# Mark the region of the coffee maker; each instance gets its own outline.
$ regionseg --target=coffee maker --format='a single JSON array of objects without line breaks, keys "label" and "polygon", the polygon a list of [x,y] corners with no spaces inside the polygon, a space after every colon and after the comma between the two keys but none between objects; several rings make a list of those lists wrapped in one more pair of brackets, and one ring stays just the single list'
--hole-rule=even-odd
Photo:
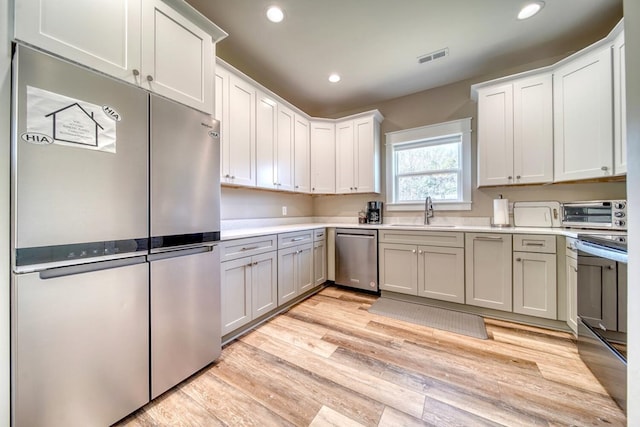
[{"label": "coffee maker", "polygon": [[382,216],[383,214],[383,202],[379,201],[369,201],[367,204],[367,222],[371,224],[382,224],[383,220]]}]

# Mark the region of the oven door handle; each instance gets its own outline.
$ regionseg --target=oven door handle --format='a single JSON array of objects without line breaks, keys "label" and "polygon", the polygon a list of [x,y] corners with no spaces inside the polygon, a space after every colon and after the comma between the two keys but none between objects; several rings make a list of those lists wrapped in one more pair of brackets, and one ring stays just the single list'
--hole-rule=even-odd
[{"label": "oven door handle", "polygon": [[628,256],[627,253],[614,250],[603,246],[580,240],[576,241],[576,248],[580,251],[584,252],[591,255],[615,261],[624,263],[626,264],[628,260]]}]

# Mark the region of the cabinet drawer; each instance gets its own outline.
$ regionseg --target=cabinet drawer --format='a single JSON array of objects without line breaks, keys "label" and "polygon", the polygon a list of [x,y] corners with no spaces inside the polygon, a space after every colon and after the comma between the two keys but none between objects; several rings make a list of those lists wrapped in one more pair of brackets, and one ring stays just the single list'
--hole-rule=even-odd
[{"label": "cabinet drawer", "polygon": [[556,240],[555,236],[543,235],[515,234],[513,237],[513,251],[531,252],[540,253],[556,253]]},{"label": "cabinet drawer", "polygon": [[320,229],[313,230],[314,232],[314,242],[323,241],[326,239],[326,229],[324,228]]},{"label": "cabinet drawer", "polygon": [[277,249],[276,244],[277,242],[276,235],[265,236],[241,239],[226,241],[221,244],[221,262],[227,261],[247,256],[251,256],[271,251],[275,251]]},{"label": "cabinet drawer", "polygon": [[383,243],[388,243],[411,244],[433,246],[458,247],[464,247],[464,233],[460,232],[438,231],[388,230],[379,230],[379,241]]},{"label": "cabinet drawer", "polygon": [[299,231],[287,233],[279,234],[278,237],[278,249],[281,249],[307,243],[312,243],[314,236],[314,230],[306,230],[304,231]]}]

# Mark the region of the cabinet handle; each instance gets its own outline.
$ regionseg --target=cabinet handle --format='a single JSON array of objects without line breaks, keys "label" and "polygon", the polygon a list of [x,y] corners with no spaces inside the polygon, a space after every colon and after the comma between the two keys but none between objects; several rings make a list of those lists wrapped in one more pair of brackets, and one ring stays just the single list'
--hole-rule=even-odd
[{"label": "cabinet handle", "polygon": [[610,265],[606,267],[608,268],[606,269],[610,270],[614,270],[614,266]]},{"label": "cabinet handle", "polygon": [[252,265],[251,261],[250,263],[246,264],[246,267],[251,267]]},{"label": "cabinet handle", "polygon": [[525,246],[537,246],[541,247],[544,246],[544,243],[540,242],[527,242],[526,241]]},{"label": "cabinet handle", "polygon": [[608,167],[606,166],[602,166],[601,169],[603,171],[607,171],[608,169]]},{"label": "cabinet handle", "polygon": [[294,242],[299,241],[305,239],[304,235],[303,237],[297,237],[292,239],[291,241]]},{"label": "cabinet handle", "polygon": [[153,77],[151,75],[147,75],[146,79],[147,79],[148,82],[152,82],[153,81]]},{"label": "cabinet handle", "polygon": [[132,72],[135,77],[139,76],[140,74],[139,70],[135,69],[133,69]]},{"label": "cabinet handle", "polygon": [[572,267],[574,266],[571,267],[574,272],[578,272],[578,271],[577,267]]},{"label": "cabinet handle", "polygon": [[258,246],[254,246],[252,247],[243,247],[242,246],[241,251],[253,250],[258,249]]},{"label": "cabinet handle", "polygon": [[478,240],[493,241],[502,241],[503,239],[502,237],[484,236],[477,236],[479,237],[475,237],[474,240]]},{"label": "cabinet handle", "polygon": [[518,262],[521,262],[522,260],[522,258],[516,258],[517,263]]},{"label": "cabinet handle", "polygon": [[254,264],[254,266],[258,264],[257,260],[256,262],[255,260],[252,264],[253,266]]}]

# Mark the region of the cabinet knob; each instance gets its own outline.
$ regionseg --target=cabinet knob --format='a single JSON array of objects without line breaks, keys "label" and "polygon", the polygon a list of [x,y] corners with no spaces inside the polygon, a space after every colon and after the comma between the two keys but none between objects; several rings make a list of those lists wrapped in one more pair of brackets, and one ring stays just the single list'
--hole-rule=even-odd
[{"label": "cabinet knob", "polygon": [[602,166],[601,169],[603,171],[607,171],[608,169],[608,167],[606,166]]},{"label": "cabinet knob", "polygon": [[416,250],[414,249],[413,248],[412,253],[416,253]]},{"label": "cabinet knob", "polygon": [[296,185],[295,188],[298,189],[299,187],[300,186]]},{"label": "cabinet knob", "polygon": [[358,187],[354,187],[354,191],[355,189],[357,192]]},{"label": "cabinet knob", "polygon": [[518,262],[521,262],[522,260],[522,258],[516,258],[517,263]]},{"label": "cabinet knob", "polygon": [[151,75],[147,75],[146,79],[150,82],[153,81],[153,77]]},{"label": "cabinet knob", "polygon": [[575,272],[578,272],[578,269],[577,268],[572,266],[572,270]]},{"label": "cabinet knob", "polygon": [[517,174],[516,179],[521,179],[521,177],[522,176],[518,175]]},{"label": "cabinet knob", "polygon": [[423,251],[421,250],[418,251],[419,254],[423,254]]},{"label": "cabinet knob", "polygon": [[614,266],[610,265],[606,267],[608,268],[606,269],[610,270],[614,270]]},{"label": "cabinet knob", "polygon": [[351,187],[350,186],[350,190],[353,190],[355,188]]},{"label": "cabinet knob", "polygon": [[508,176],[508,179],[511,180],[514,178],[512,176]]},{"label": "cabinet knob", "polygon": [[231,178],[231,179],[235,179],[236,177],[232,175]]},{"label": "cabinet knob", "polygon": [[312,187],[312,191],[315,191],[315,187]]},{"label": "cabinet knob", "polygon": [[135,77],[139,76],[140,74],[139,70],[135,69],[133,69],[132,72]]},{"label": "cabinet knob", "polygon": [[253,265],[257,265],[258,263],[259,262],[255,261],[251,264]]},{"label": "cabinet knob", "polygon": [[275,186],[279,185],[275,182],[272,184]]},{"label": "cabinet knob", "polygon": [[227,174],[226,173],[225,178],[230,178],[230,176],[231,175]]}]

